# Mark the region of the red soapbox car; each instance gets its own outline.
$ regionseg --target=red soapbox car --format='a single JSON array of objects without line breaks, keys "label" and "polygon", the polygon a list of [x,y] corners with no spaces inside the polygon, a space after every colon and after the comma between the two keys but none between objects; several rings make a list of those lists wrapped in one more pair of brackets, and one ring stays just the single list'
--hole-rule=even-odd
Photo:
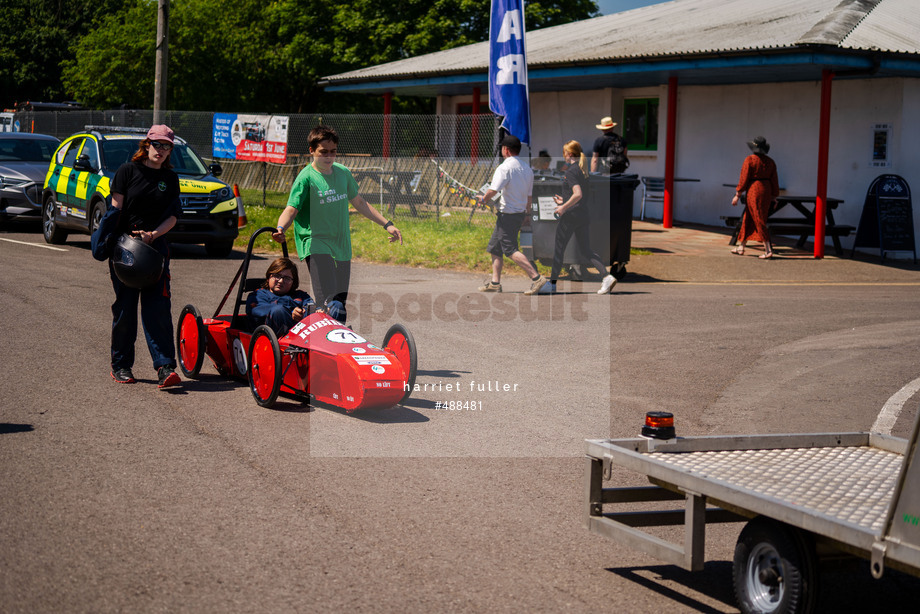
[{"label": "red soapbox car", "polygon": [[[417,365],[416,347],[410,332],[402,324],[393,324],[384,337],[382,347],[372,344],[348,327],[321,312],[311,313],[294,325],[288,333],[279,339],[270,327],[263,325],[251,330],[245,310],[246,295],[261,286],[265,277],[246,278],[256,237],[265,232],[274,232],[274,228],[264,227],[256,231],[251,237],[245,258],[213,317],[203,319],[194,305],[186,305],[181,311],[177,326],[177,350],[179,367],[188,378],[198,378],[206,354],[221,375],[247,380],[257,404],[271,408],[280,394],[305,402],[314,400],[352,412],[359,409],[384,409],[400,403],[410,396],[415,381]],[[237,286],[237,299],[231,314],[218,315],[233,290]],[[283,253],[287,257],[287,243],[281,245]]]}]

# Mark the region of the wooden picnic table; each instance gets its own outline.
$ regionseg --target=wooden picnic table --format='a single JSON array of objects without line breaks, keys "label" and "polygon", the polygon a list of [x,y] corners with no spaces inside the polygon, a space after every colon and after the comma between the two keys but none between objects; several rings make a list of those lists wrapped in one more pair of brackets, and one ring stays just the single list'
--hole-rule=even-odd
[{"label": "wooden picnic table", "polygon": [[[816,196],[783,195],[778,197],[772,204],[768,216],[768,227],[771,234],[798,236],[796,247],[801,249],[809,237],[814,236],[816,222],[815,218]],[[826,201],[825,214],[825,235],[832,238],[838,257],[843,257],[843,249],[840,242],[840,237],[845,237],[855,230],[854,226],[838,225],[835,220],[833,212],[844,200],[828,197]],[[736,245],[741,226],[742,216],[721,216],[727,225],[734,228],[729,244]],[[794,211],[796,215],[779,217],[778,212],[792,213],[787,205]]]},{"label": "wooden picnic table", "polygon": [[398,202],[409,204],[412,217],[418,215],[415,205],[423,200],[414,190],[413,182],[417,181],[420,171],[369,169],[356,169],[351,171],[357,181],[367,177],[377,181],[386,195],[385,199],[388,205],[388,211],[392,216]]}]

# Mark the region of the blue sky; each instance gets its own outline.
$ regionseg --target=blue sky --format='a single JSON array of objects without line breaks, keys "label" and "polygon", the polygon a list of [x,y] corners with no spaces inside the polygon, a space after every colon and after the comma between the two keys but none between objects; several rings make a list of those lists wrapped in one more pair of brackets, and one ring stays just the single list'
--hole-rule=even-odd
[{"label": "blue sky", "polygon": [[657,4],[668,0],[596,0],[600,11],[603,15],[619,12],[653,4]]}]

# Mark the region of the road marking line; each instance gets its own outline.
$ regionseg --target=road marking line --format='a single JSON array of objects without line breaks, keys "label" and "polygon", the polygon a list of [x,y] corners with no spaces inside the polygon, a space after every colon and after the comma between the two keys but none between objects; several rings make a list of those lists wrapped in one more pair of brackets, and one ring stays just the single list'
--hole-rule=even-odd
[{"label": "road marking line", "polygon": [[917,378],[903,387],[896,393],[890,397],[879,413],[876,420],[870,431],[890,435],[903,406],[910,398],[920,390],[920,378]]},{"label": "road marking line", "polygon": [[56,251],[68,251],[67,249],[36,243],[25,242],[21,241],[4,238],[0,238],[0,240],[18,244],[44,248]]}]

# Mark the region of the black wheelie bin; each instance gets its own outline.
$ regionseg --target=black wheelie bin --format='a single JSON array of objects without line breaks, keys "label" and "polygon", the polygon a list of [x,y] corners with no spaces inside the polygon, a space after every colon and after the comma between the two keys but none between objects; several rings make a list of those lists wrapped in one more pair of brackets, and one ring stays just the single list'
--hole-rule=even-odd
[{"label": "black wheelie bin", "polygon": [[[626,274],[626,265],[630,258],[633,197],[635,189],[640,183],[637,174],[591,174],[589,178],[589,183],[584,205],[587,205],[591,219],[590,238],[592,250],[600,256],[602,261],[610,265],[612,274],[620,281]],[[553,196],[562,192],[562,179],[559,175],[540,174],[535,175],[529,234],[526,225],[521,237],[522,250],[528,258],[548,266],[552,265],[556,228],[558,223],[553,214],[555,207]],[[563,258],[563,264],[573,279],[588,279],[591,275],[585,270],[588,263],[581,258],[575,244],[577,239],[573,236],[566,248]]]}]

